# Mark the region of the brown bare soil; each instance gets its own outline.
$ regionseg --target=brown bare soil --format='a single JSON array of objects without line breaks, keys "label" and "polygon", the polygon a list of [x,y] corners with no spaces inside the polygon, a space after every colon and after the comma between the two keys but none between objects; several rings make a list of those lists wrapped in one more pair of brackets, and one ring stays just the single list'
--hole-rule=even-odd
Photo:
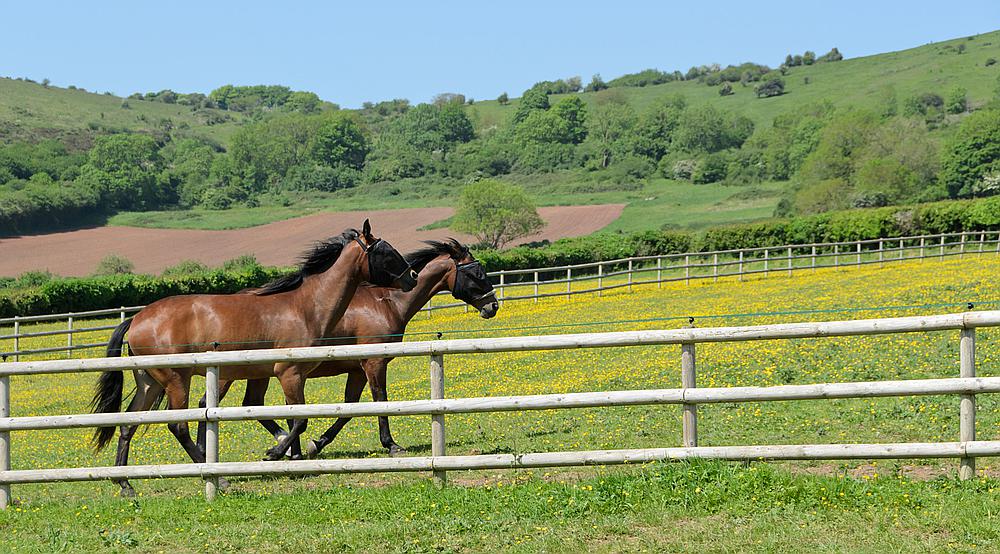
[{"label": "brown bare soil", "polygon": [[[404,253],[419,248],[422,240],[439,239],[450,236],[466,241],[472,238],[444,229],[417,231],[421,227],[449,217],[454,211],[449,208],[416,208],[365,212],[327,212],[245,229],[217,231],[105,227],[22,237],[0,240],[0,275],[13,276],[32,270],[47,270],[59,275],[80,276],[91,274],[105,255],[116,254],[132,260],[138,273],[156,273],[183,260],[195,260],[213,266],[244,254],[252,254],[264,265],[288,266],[294,264],[297,256],[313,242],[339,233],[349,227],[359,228],[366,217],[371,219],[374,232]],[[521,239],[519,243],[585,235],[601,229],[620,217],[624,204],[544,207],[538,210],[546,225],[538,234]]]}]

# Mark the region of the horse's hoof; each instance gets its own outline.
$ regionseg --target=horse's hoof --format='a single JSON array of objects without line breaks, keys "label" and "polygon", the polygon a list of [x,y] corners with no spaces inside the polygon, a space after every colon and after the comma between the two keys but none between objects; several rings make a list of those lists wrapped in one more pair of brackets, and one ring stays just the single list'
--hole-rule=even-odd
[{"label": "horse's hoof", "polygon": [[280,448],[276,446],[271,448],[266,451],[266,457],[263,459],[266,461],[275,461],[283,459],[285,454],[286,450]]},{"label": "horse's hoof", "polygon": [[389,447],[389,455],[394,457],[404,455],[408,453],[406,449],[398,445],[393,445]]},{"label": "horse's hoof", "polygon": [[303,455],[299,454],[297,455],[289,455],[289,459],[292,461],[298,461],[306,459]]},{"label": "horse's hoof", "polygon": [[311,459],[316,457],[320,453],[320,448],[314,439],[307,442],[306,456]]},{"label": "horse's hoof", "polygon": [[286,432],[283,431],[274,436],[276,443],[280,443],[290,435]]}]

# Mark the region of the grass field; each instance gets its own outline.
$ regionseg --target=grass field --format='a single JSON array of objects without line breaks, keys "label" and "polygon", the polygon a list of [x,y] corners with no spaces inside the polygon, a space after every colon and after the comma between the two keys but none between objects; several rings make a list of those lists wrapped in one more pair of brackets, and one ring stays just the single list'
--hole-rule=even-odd
[{"label": "grass field", "polygon": [[[734,187],[717,184],[696,185],[685,181],[653,179],[636,190],[580,190],[584,185],[573,181],[570,174],[549,182],[529,184],[526,188],[540,206],[627,203],[622,215],[604,230],[611,231],[635,231],[661,228],[698,230],[715,225],[747,222],[771,217],[779,199],[783,183],[764,183],[750,187]],[[321,211],[357,211],[421,207],[454,206],[461,185],[438,183],[421,185],[411,189],[397,185],[368,185],[335,193],[314,193],[286,197],[285,205],[265,205],[254,208],[235,208],[224,210],[205,210],[201,209],[147,212],[125,212],[112,216],[108,221],[109,225],[161,228],[202,229],[228,229],[245,228],[307,215]]]},{"label": "grass field", "polygon": [[[21,505],[0,516],[0,530],[16,551],[92,550],[189,551],[238,547],[250,551],[383,549],[389,551],[562,550],[809,550],[998,549],[996,461],[982,458],[976,482],[955,482],[956,461],[865,461],[738,465],[721,463],[657,464],[635,468],[468,472],[450,473],[451,488],[436,492],[425,475],[328,476],[305,479],[239,479],[217,505],[204,505],[196,479],[137,482],[142,497],[135,503],[113,497],[116,486],[106,483],[16,486]],[[692,314],[698,326],[857,318],[959,311],[970,301],[982,310],[1000,306],[999,259],[992,256],[813,272],[741,282],[727,281],[643,287],[634,291],[506,304],[489,323],[461,311],[419,316],[410,327],[413,341],[441,331],[445,338],[676,327]],[[957,331],[925,334],[705,345],[698,346],[698,379],[703,387],[955,376],[958,372]],[[958,435],[958,400],[952,396],[705,406],[700,411],[699,432],[702,445],[923,441],[955,440]],[[446,396],[456,397],[672,387],[679,386],[679,348],[673,346],[445,357]],[[670,446],[680,444],[680,411],[675,406],[447,416],[449,454],[464,454]],[[86,430],[14,433],[14,468],[80,466],[112,463],[113,452],[90,453]],[[95,375],[13,378],[13,416],[85,412]],[[221,424],[222,461],[256,460],[271,441],[253,422]],[[338,458],[382,456],[372,420],[359,420],[349,425],[323,455]],[[413,358],[394,361],[389,375],[391,400],[428,397],[427,360]],[[183,462],[184,454],[161,425],[134,440],[132,463]],[[429,453],[429,422],[425,416],[392,419],[394,437],[415,456]],[[982,329],[978,335],[978,375],[1000,375],[999,331]],[[994,396],[979,396],[979,439],[994,439],[1000,429],[1000,404]],[[310,402],[336,402],[342,397],[342,378],[312,382],[307,391]],[[238,405],[243,389],[238,385],[223,405]],[[330,421],[313,420],[308,435],[320,432]],[[77,341],[101,340],[107,331]],[[615,323],[640,318],[660,321]]]}]

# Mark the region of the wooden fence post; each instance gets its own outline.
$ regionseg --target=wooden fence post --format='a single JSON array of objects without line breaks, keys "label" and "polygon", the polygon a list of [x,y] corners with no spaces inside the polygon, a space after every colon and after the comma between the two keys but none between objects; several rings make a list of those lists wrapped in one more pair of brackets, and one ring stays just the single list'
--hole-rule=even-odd
[{"label": "wooden fence post", "polygon": [[817,250],[815,245],[814,244],[811,248],[811,267],[813,272],[815,273],[816,267],[816,256]]},{"label": "wooden fence post", "polygon": [[[444,382],[443,355],[438,354],[430,356],[430,380],[431,388],[430,395],[432,400],[444,399]],[[437,457],[445,455],[445,430],[443,414],[431,414],[431,436],[432,456]],[[443,487],[446,483],[446,473],[442,470],[433,470],[433,481],[436,487]]]},{"label": "wooden fence post", "polygon": [[788,275],[792,277],[793,271],[793,266],[792,249],[790,246],[787,250],[788,266]]},{"label": "wooden fence post", "polygon": [[718,274],[719,276],[718,268],[719,270],[718,261],[718,253],[713,253],[713,272],[714,282],[718,282]]},{"label": "wooden fence post", "polygon": [[960,244],[960,254],[959,259],[962,259],[964,256],[966,244],[967,237],[965,232],[964,231],[961,235]]},{"label": "wooden fence post", "polygon": [[569,301],[571,294],[571,283],[572,285],[571,278],[572,280],[571,268],[567,268],[566,279],[566,297]]},{"label": "wooden fence post", "polygon": [[922,262],[925,256],[925,237],[921,237],[920,241],[919,258]]},{"label": "wooden fence post", "polygon": [[499,297],[498,301],[501,306],[505,303],[503,301],[505,294],[505,273],[501,271],[499,277],[500,277],[499,284]]},{"label": "wooden fence post", "polygon": [[835,267],[839,267],[839,244],[835,244],[834,247]]},{"label": "wooden fence post", "polygon": [[633,260],[629,259],[628,264],[628,292],[632,293],[633,273],[632,275],[633,269]]},{"label": "wooden fence post", "polygon": [[126,318],[126,311],[124,306],[123,306],[121,307],[120,308],[120,322],[124,322]]},{"label": "wooden fence post", "polygon": [[[975,328],[961,329],[960,338],[960,378],[972,378],[976,376],[975,359]],[[976,400],[974,394],[962,394],[960,398],[960,442],[975,441]],[[960,480],[973,479],[975,472],[975,458],[963,456],[960,460]]]},{"label": "wooden fence post", "polygon": [[765,248],[764,253],[764,276],[767,277],[769,276],[769,250]]},{"label": "wooden fence post", "polygon": [[861,264],[861,258],[862,246],[861,241],[858,241],[856,250],[857,252],[857,256],[856,265],[860,266]]},{"label": "wooden fence post", "polygon": [[[205,458],[206,464],[219,463],[219,422],[210,420],[206,422],[205,447]],[[218,408],[219,390],[219,366],[206,367],[206,409]],[[215,500],[219,485],[219,477],[208,477],[205,481],[205,489],[206,501],[211,502]]]},{"label": "wooden fence post", "polygon": [[14,332],[13,330],[14,337],[14,361],[20,361],[19,357],[20,345],[20,321],[18,316],[14,316]]},{"label": "wooden fence post", "polygon": [[983,252],[986,235],[984,231],[980,236],[979,245],[979,250],[977,250],[981,253]]},{"label": "wooden fence post", "polygon": [[597,296],[600,297],[602,296],[603,280],[603,264],[598,263],[598,273]]},{"label": "wooden fence post", "polygon": [[903,260],[905,257],[904,239],[900,239],[899,244],[900,253],[899,254],[899,260]]},{"label": "wooden fence post", "polygon": [[539,300],[538,296],[539,292],[539,272],[535,270],[534,275],[534,301],[536,304]]},{"label": "wooden fence post", "polygon": [[[681,374],[682,388],[696,388],[695,343],[682,343],[681,348]],[[697,404],[685,404],[682,405],[682,415],[683,447],[696,447],[698,444],[697,429]]]},{"label": "wooden fence post", "polygon": [[744,252],[740,250],[739,255],[739,281],[743,281],[744,265]]},{"label": "wooden fence post", "polygon": [[945,235],[941,235],[939,256],[942,260],[944,258],[945,240]]},{"label": "wooden fence post", "polygon": [[71,359],[73,348],[73,317],[69,315],[67,326],[67,344],[66,357]]},{"label": "wooden fence post", "polygon": [[[662,288],[662,257],[657,257],[657,281],[658,289]],[[998,240],[998,245],[1000,245],[1000,240]],[[997,251],[1000,252],[1000,250]]]},{"label": "wooden fence post", "polygon": [[884,267],[884,251],[883,240],[880,238],[878,242],[879,258],[880,269]]},{"label": "wooden fence post", "polygon": [[690,256],[685,254],[685,284],[688,285],[690,284]]},{"label": "wooden fence post", "polygon": [[[11,452],[10,431],[0,431],[0,471],[6,471],[11,469]],[[4,375],[0,377],[0,417],[6,418],[10,416],[10,376]],[[0,509],[6,509],[10,504],[12,499],[10,485],[4,484],[0,486]]]}]

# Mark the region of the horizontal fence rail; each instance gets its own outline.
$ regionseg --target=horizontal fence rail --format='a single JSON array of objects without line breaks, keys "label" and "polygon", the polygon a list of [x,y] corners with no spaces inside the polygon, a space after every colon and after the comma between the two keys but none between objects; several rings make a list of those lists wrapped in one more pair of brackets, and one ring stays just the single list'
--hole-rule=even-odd
[{"label": "horizontal fence rail", "polygon": [[[630,291],[635,287],[673,282],[725,278],[766,277],[772,275],[789,275],[806,270],[847,267],[978,254],[1000,255],[1000,231],[976,231],[959,233],[872,239],[844,242],[799,244],[652,256],[641,256],[578,264],[517,270],[507,270],[489,273],[501,302],[518,301],[601,293],[625,288]],[[12,348],[0,355],[19,362],[22,356],[61,352],[69,357],[75,351],[101,347],[103,343],[74,343],[74,335],[113,329],[113,325],[81,327],[73,323],[84,320],[117,316],[120,321],[140,310],[145,306],[130,307],[36,316],[0,318],[0,326],[12,325],[12,332],[0,334],[0,340],[13,340]],[[448,292],[442,292],[420,310],[430,317],[434,311],[470,307],[453,299]],[[66,346],[39,348],[21,348],[21,340],[54,335],[66,335]],[[21,325],[65,321],[64,328],[22,333]],[[559,290],[541,290],[541,287],[563,287]]]},{"label": "horizontal fence rail", "polygon": [[[134,478],[202,477],[206,483],[206,498],[214,499],[221,475],[285,475],[356,472],[431,471],[437,485],[444,486],[447,471],[462,470],[620,464],[691,458],[803,460],[808,459],[926,458],[959,457],[961,479],[973,477],[976,457],[1000,455],[1000,441],[975,440],[975,394],[1000,392],[1000,377],[975,377],[975,329],[1000,326],[1000,310],[942,315],[749,326],[453,340],[243,351],[234,351],[135,357],[33,361],[0,363],[0,508],[9,505],[11,484]],[[958,330],[960,376],[956,378],[725,388],[696,388],[696,343],[708,343],[910,333]],[[960,441],[931,443],[715,446],[698,446],[697,407],[701,404],[947,394],[960,396]],[[681,344],[681,388],[498,397],[445,399],[444,355],[671,344]],[[682,447],[464,456],[448,456],[445,450],[445,416],[449,414],[626,406],[665,404],[682,405]],[[218,407],[218,380],[230,366],[278,362],[428,355],[430,362],[430,400],[384,402],[244,407]],[[430,415],[432,456],[382,459],[317,460],[278,462],[218,462],[219,422],[261,419],[327,417],[395,416]],[[143,369],[155,367],[195,367],[206,373],[206,408],[149,412],[10,417],[10,376]],[[10,470],[10,432],[14,431],[194,421],[207,421],[206,463],[112,467]]]}]

